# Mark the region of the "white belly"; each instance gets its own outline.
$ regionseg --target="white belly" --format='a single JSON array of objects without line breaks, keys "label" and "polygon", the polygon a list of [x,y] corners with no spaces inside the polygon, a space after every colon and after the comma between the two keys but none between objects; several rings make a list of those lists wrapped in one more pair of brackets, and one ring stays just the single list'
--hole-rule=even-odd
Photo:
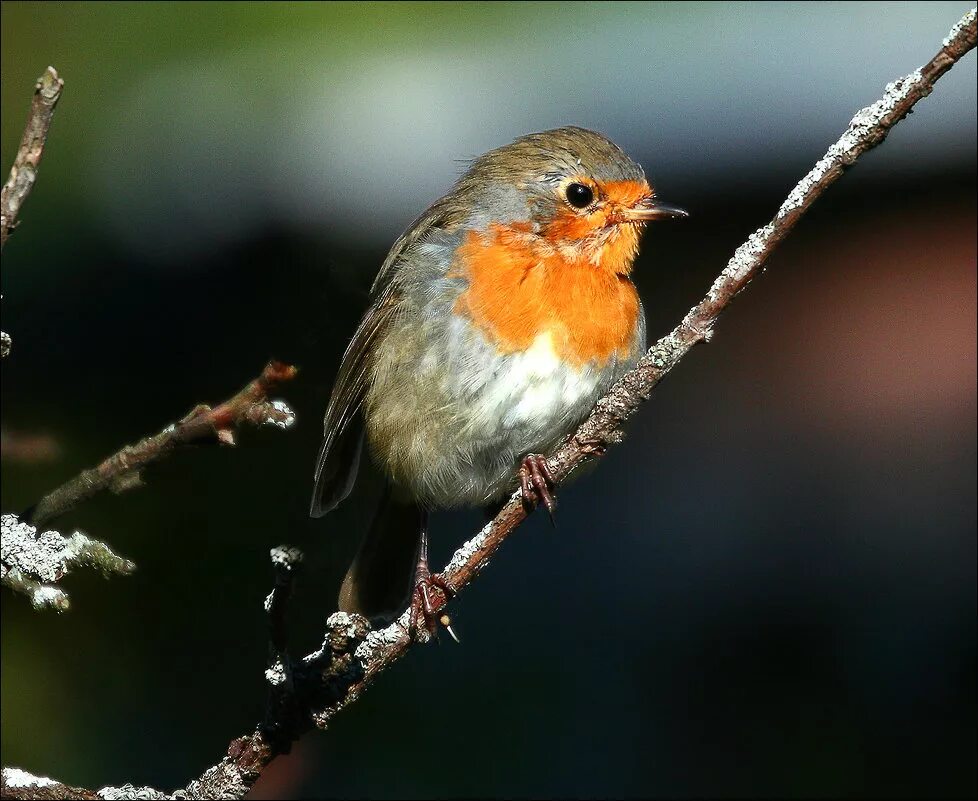
[{"label": "white belly", "polygon": [[[554,348],[551,332],[539,334],[528,350],[503,356],[483,354],[483,359],[464,359],[442,374],[442,394],[454,409],[455,429],[447,438],[451,443],[442,462],[430,471],[432,479],[428,484],[431,488],[455,485],[456,503],[485,503],[510,489],[519,460],[528,453],[547,453],[580,422],[610,385],[613,375],[607,370],[577,369],[560,360]],[[436,499],[439,504],[449,504],[448,493]]]},{"label": "white belly", "polygon": [[[374,453],[394,480],[418,500],[433,506],[484,505],[514,488],[519,460],[528,453],[547,453],[580,423],[627,365],[613,360],[599,369],[593,366],[571,367],[558,357],[550,331],[539,334],[527,350],[503,355],[464,319],[455,318],[441,337],[394,337],[381,345],[392,350],[384,362],[386,369],[376,371],[368,400],[368,432]],[[422,350],[403,349],[401,343],[426,341]]]},{"label": "white belly", "polygon": [[[578,415],[583,403],[590,408],[591,400],[602,381],[601,375],[589,370],[577,370],[561,362],[554,349],[551,332],[539,334],[527,351],[498,358],[499,364],[495,370],[480,370],[479,375],[450,376],[445,379],[447,394],[453,394],[452,385],[460,378],[468,391],[462,400],[468,404],[464,414],[468,418],[462,434],[478,439],[515,439],[513,446],[527,450],[542,446],[560,435],[568,417]],[[470,392],[477,385],[480,391]]]}]

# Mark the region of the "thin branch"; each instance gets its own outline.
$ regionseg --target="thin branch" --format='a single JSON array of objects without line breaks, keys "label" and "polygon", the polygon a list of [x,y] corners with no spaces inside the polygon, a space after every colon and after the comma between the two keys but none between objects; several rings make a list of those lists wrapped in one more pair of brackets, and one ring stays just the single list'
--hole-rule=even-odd
[{"label": "thin branch", "polygon": [[287,605],[292,593],[295,579],[303,560],[303,554],[298,548],[282,545],[271,550],[270,555],[275,573],[275,585],[265,602],[265,609],[269,617],[269,636],[271,648],[274,654],[283,653],[287,650]]},{"label": "thin branch", "polygon": [[17,224],[19,210],[33,187],[56,106],[61,96],[64,83],[54,68],[49,66],[36,82],[30,113],[15,160],[7,181],[0,192],[0,249],[4,245]]},{"label": "thin branch", "polygon": [[[621,427],[658,383],[697,343],[709,341],[716,320],[737,294],[756,276],[769,256],[818,196],[864,153],[880,143],[892,127],[932,90],[935,81],[976,44],[975,10],[971,11],[952,29],[938,54],[920,70],[887,86],[883,99],[856,114],[845,133],[790,194],[772,221],[756,232],[737,250],[704,299],[689,312],[679,325],[652,347],[636,368],[624,376],[599,403],[588,419],[547,462],[558,481],[621,439]],[[294,670],[295,692],[305,706],[306,718],[295,721],[291,731],[283,730],[272,740],[261,729],[233,741],[224,759],[182,790],[169,795],[136,795],[136,787],[104,788],[95,795],[101,798],[242,798],[258,778],[263,768],[288,746],[288,737],[296,739],[313,725],[323,729],[337,712],[357,699],[374,678],[407,652],[413,641],[408,633],[408,613],[383,630],[370,631],[363,617],[337,612],[330,616],[323,648],[303,658]],[[518,492],[514,494],[495,518],[456,552],[442,574],[457,589],[462,589],[481,571],[504,540],[526,517]],[[445,598],[436,588],[432,593],[439,609],[444,606]],[[143,793],[160,793],[149,788],[138,788]],[[2,795],[6,798],[6,771]]]},{"label": "thin branch", "polygon": [[64,612],[70,605],[68,596],[56,583],[74,567],[81,565],[95,566],[105,573],[131,573],[135,568],[134,564],[115,555],[107,545],[76,531],[68,540],[56,531],[40,531],[39,527],[105,489],[121,492],[139,485],[141,469],[167,455],[180,446],[202,442],[234,444],[234,431],[243,424],[260,425],[268,424],[287,429],[294,421],[294,414],[283,401],[269,401],[268,394],[274,386],[293,377],[295,368],[271,361],[259,376],[231,399],[217,407],[198,406],[180,422],[113,455],[96,468],[87,470],[48,495],[37,504],[29,522],[4,514],[0,551],[0,583],[29,597],[35,609],[51,608]]},{"label": "thin branch", "polygon": [[43,432],[32,433],[19,430],[13,430],[0,427],[0,459],[4,462],[24,464],[38,464],[52,462],[58,459],[61,455],[61,447],[59,442],[50,434]]},{"label": "thin branch", "polygon": [[288,650],[287,621],[287,606],[292,594],[296,577],[301,567],[303,555],[299,549],[283,545],[272,549],[270,554],[275,574],[274,588],[265,601],[265,610],[268,615],[269,627],[269,665],[265,675],[270,690],[263,733],[270,740],[284,740],[283,748],[288,748],[302,713],[296,693],[294,668]]},{"label": "thin branch", "polygon": [[[64,84],[53,67],[49,66],[36,82],[30,113],[14,163],[11,168],[7,181],[0,192],[0,250],[16,226],[19,211],[33,187],[56,105],[59,101]],[[0,330],[0,359],[8,357],[12,347],[11,336]]]},{"label": "thin branch", "polygon": [[67,539],[55,531],[42,532],[12,515],[2,515],[2,533],[0,537],[0,583],[29,597],[35,609],[49,608],[64,612],[70,605],[69,598],[61,588],[55,586],[71,569],[82,566],[94,567],[106,575],[114,573],[129,574],[136,568],[133,563],[116,555],[108,546],[77,531]]},{"label": "thin branch", "polygon": [[295,418],[290,408],[282,401],[268,399],[269,392],[278,384],[291,379],[296,373],[296,368],[274,361],[267,364],[261,375],[229,400],[214,408],[203,405],[198,406],[179,422],[169,426],[157,434],[125,447],[94,468],[86,470],[40,500],[29,515],[31,522],[43,525],[65,513],[80,503],[106,490],[120,493],[142,484],[140,471],[147,466],[162,459],[181,446],[209,442],[233,445],[235,430],[246,424],[255,426],[272,425],[285,429],[291,426]]},{"label": "thin branch", "polygon": [[79,801],[92,801],[102,798],[93,791],[69,786],[45,777],[36,776],[17,768],[3,768],[0,778],[0,798],[21,801],[44,799],[79,799]]}]

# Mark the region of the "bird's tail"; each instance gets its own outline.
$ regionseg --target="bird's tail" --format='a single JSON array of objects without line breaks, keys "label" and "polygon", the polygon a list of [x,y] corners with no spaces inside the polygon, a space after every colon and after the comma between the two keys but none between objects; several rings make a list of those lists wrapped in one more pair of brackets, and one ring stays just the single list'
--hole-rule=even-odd
[{"label": "bird's tail", "polygon": [[427,527],[427,510],[410,500],[399,497],[397,491],[388,484],[378,505],[374,518],[342,583],[338,602],[340,611],[363,614],[374,622],[390,623],[410,604],[414,587],[422,537]]}]

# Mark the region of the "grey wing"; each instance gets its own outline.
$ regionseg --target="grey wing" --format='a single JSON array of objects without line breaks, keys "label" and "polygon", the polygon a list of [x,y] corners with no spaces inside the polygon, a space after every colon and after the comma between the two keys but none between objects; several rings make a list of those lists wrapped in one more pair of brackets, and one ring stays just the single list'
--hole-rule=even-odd
[{"label": "grey wing", "polygon": [[395,243],[380,269],[371,290],[376,299],[362,321],[344,355],[324,421],[324,440],[320,451],[315,477],[315,486],[310,511],[311,516],[320,517],[332,510],[349,495],[355,481],[363,444],[364,426],[360,410],[369,380],[370,362],[375,342],[386,330],[397,311],[401,292],[397,278],[399,268],[409,253],[435,231],[455,224],[464,216],[461,208],[454,207],[449,198],[444,198],[434,204],[419,217]]},{"label": "grey wing", "polygon": [[437,201],[412,223],[394,244],[379,271],[372,286],[371,291],[378,294],[386,292],[394,280],[400,266],[408,254],[435,232],[439,230],[453,229],[465,218],[464,207],[457,205],[450,194]]},{"label": "grey wing", "polygon": [[389,288],[372,305],[361,322],[344,354],[324,420],[324,438],[319,454],[315,475],[315,484],[310,510],[311,517],[321,517],[339,505],[350,493],[355,482],[363,446],[364,428],[361,408],[369,379],[370,361],[375,341],[386,331],[397,305]]}]

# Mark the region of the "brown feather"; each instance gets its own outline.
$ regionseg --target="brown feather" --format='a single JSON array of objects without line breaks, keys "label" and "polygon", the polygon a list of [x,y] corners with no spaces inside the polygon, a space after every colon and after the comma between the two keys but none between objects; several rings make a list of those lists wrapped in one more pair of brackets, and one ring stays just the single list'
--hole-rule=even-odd
[{"label": "brown feather", "polygon": [[396,312],[398,299],[391,284],[386,289],[367,311],[344,354],[324,420],[324,439],[319,453],[315,475],[315,485],[310,511],[311,517],[321,517],[333,509],[350,494],[357,474],[363,439],[363,423],[360,411],[369,381],[370,364],[377,339],[383,336]]}]

